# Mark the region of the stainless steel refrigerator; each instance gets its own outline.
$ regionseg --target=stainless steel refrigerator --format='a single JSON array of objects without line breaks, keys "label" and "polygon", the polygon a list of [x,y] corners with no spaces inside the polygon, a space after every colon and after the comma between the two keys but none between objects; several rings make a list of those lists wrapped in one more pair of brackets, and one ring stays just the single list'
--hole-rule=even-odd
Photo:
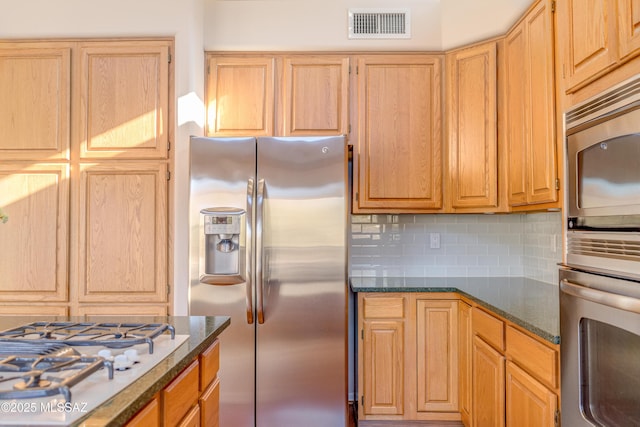
[{"label": "stainless steel refrigerator", "polygon": [[221,335],[220,402],[221,427],[292,427],[296,426],[341,427],[347,424],[347,289],[346,267],[347,187],[347,151],[344,137],[276,138],[217,138],[191,137],[190,173],[190,315],[230,315],[232,325]]}]

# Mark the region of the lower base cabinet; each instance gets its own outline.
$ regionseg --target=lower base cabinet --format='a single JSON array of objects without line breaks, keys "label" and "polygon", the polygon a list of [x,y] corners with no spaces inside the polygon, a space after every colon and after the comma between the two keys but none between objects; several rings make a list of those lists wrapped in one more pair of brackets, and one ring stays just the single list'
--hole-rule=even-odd
[{"label": "lower base cabinet", "polygon": [[358,417],[360,421],[460,421],[467,427],[555,427],[559,419],[559,346],[550,343],[457,293],[405,292],[363,292],[358,294],[358,384],[359,398]]},{"label": "lower base cabinet", "polygon": [[215,341],[193,361],[125,425],[129,427],[150,427],[154,426],[173,427],[219,427],[219,398],[220,384],[218,375],[219,365],[219,340]]},{"label": "lower base cabinet", "polygon": [[358,318],[360,334],[359,349],[359,378],[360,402],[358,414],[360,420],[426,420],[459,421],[458,398],[458,299],[455,294],[403,293],[374,293],[359,293]]}]

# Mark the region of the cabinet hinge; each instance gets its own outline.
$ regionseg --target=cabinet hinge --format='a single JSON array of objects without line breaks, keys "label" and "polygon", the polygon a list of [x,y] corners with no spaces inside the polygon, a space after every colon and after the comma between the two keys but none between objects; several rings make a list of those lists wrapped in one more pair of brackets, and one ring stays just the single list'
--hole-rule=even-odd
[{"label": "cabinet hinge", "polygon": [[361,395],[361,406],[364,407],[364,395]]},{"label": "cabinet hinge", "polygon": [[167,284],[167,296],[171,295],[170,294],[171,287],[170,284]]},{"label": "cabinet hinge", "polygon": [[167,170],[166,177],[168,182],[171,178],[171,172]]},{"label": "cabinet hinge", "polygon": [[171,142],[169,141],[167,141],[167,151],[170,151],[171,147]]},{"label": "cabinet hinge", "polygon": [[364,329],[361,329],[361,339],[364,340]]},{"label": "cabinet hinge", "polygon": [[349,124],[348,127],[348,134],[351,134],[351,124]]},{"label": "cabinet hinge", "polygon": [[356,192],[355,195],[355,201],[358,202],[359,200],[359,192]]},{"label": "cabinet hinge", "polygon": [[359,73],[359,66],[356,66],[356,75],[360,74]]},{"label": "cabinet hinge", "polygon": [[168,63],[171,63],[172,61],[172,55],[170,51],[168,54]]},{"label": "cabinet hinge", "polygon": [[556,178],[555,183],[555,188],[556,190],[560,190],[560,179],[558,178]]},{"label": "cabinet hinge", "polygon": [[560,423],[560,411],[558,410],[556,410],[554,414],[554,425],[555,427],[559,427]]},{"label": "cabinet hinge", "polygon": [[551,11],[553,14],[556,10],[556,2],[555,0],[551,2]]},{"label": "cabinet hinge", "polygon": [[212,67],[208,66],[207,67],[207,74],[210,74],[210,68]]}]

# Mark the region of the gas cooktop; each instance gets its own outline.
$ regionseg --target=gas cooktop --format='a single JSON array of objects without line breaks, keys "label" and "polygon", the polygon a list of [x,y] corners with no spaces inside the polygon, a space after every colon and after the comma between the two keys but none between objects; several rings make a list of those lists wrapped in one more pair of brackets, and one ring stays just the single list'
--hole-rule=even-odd
[{"label": "gas cooktop", "polygon": [[176,335],[172,325],[159,323],[57,322],[32,322],[0,332],[0,425],[69,425],[130,385],[170,354],[188,339],[186,335]]}]

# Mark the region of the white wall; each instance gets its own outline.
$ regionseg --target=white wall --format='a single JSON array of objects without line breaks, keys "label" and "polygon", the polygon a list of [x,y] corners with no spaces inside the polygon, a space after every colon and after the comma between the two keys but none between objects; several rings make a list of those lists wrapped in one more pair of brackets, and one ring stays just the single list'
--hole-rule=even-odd
[{"label": "white wall", "polygon": [[[415,50],[440,51],[503,34],[531,4],[533,0],[205,0],[205,50],[320,50]],[[412,38],[392,40],[348,40],[348,8],[410,8],[412,17]]]},{"label": "white wall", "polygon": [[75,37],[168,36],[175,37],[175,104],[178,108],[176,119],[174,148],[175,166],[172,176],[175,193],[174,215],[175,227],[171,232],[174,236],[174,283],[177,289],[174,302],[176,315],[187,315],[188,253],[188,193],[188,150],[189,134],[202,134],[203,111],[196,108],[197,117],[189,117],[192,106],[182,100],[202,100],[204,92],[203,20],[203,0],[113,0],[102,2],[82,0],[0,0],[0,39],[52,38]]}]

